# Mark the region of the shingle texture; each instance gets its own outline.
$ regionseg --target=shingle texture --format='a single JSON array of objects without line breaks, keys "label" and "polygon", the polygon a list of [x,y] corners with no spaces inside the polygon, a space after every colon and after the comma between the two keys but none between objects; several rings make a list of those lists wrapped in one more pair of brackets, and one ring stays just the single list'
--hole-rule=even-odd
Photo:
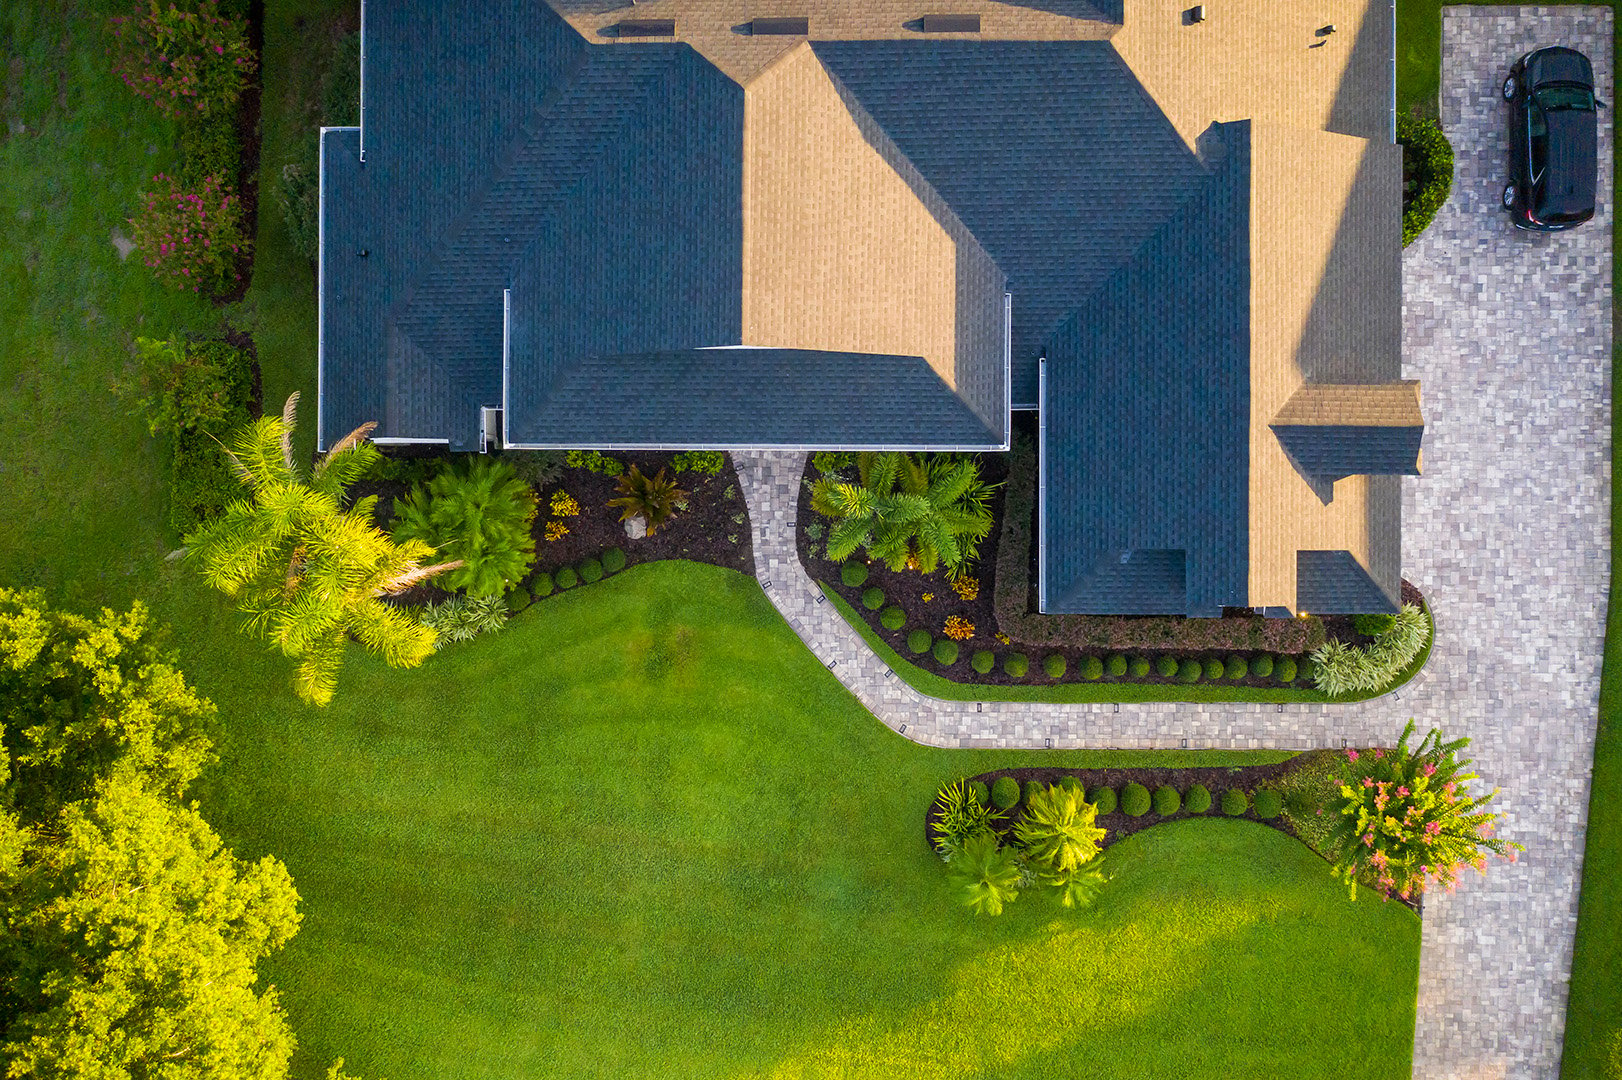
[{"label": "shingle texture", "polygon": [[[982,446],[994,437],[972,410],[949,391],[923,358],[784,349],[716,348],[590,358],[565,368],[533,419],[534,431],[544,433],[548,445],[646,445],[649,432],[657,432],[664,445],[700,447],[757,446],[769,441],[811,447],[913,447],[919,431],[928,431],[932,448]],[[514,442],[526,442],[525,432],[513,431]]]},{"label": "shingle texture", "polygon": [[1201,165],[1107,41],[1026,42],[954,41],[814,42],[817,56],[959,218],[1007,276],[1013,299],[1013,403],[1036,404],[1036,360],[1048,336],[1173,213],[1205,176]]},{"label": "shingle texture", "polygon": [[[1073,613],[1174,612],[1208,616],[1245,603],[1247,566],[1249,169],[1246,125],[1226,125],[1217,132],[1225,153],[1191,198],[1065,322],[1049,343],[1043,402],[1045,505],[1046,611]],[[1135,576],[1118,569],[1151,552],[1182,551],[1186,596],[1172,598],[1169,574]]]},{"label": "shingle texture", "polygon": [[1349,551],[1299,551],[1297,557],[1297,612],[1328,614],[1394,613],[1399,609],[1395,601],[1380,588]]},{"label": "shingle texture", "polygon": [[1352,475],[1417,475],[1423,428],[1417,426],[1317,425],[1274,425],[1273,430],[1288,456],[1306,476],[1332,480]]}]

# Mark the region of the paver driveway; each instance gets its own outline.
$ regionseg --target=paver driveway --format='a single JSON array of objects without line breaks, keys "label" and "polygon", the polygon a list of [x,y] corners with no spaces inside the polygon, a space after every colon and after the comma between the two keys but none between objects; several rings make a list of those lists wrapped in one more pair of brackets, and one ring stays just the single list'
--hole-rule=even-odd
[{"label": "paver driveway", "polygon": [[[1527,855],[1428,903],[1424,929],[1414,1076],[1552,1078],[1558,1068],[1595,721],[1608,561],[1611,208],[1580,229],[1551,237],[1517,233],[1497,209],[1506,147],[1499,82],[1512,59],[1536,45],[1571,44],[1592,57],[1601,98],[1612,102],[1611,11],[1593,7],[1462,8],[1444,12],[1442,118],[1458,158],[1454,194],[1430,230],[1404,254],[1406,375],[1422,380],[1426,415],[1425,476],[1404,488],[1405,572],[1434,599],[1439,633],[1427,671],[1394,697],[1348,706],[966,704],[926,699],[894,677],[820,596],[797,563],[792,532],[803,457],[785,454],[736,455],[753,520],[757,569],[775,603],[810,646],[884,723],[918,741],[945,746],[1169,746],[1306,748],[1393,739],[1408,716],[1471,736],[1478,771],[1503,787],[1504,834],[1527,844]],[[1600,192],[1612,190],[1609,111],[1602,113]]]}]

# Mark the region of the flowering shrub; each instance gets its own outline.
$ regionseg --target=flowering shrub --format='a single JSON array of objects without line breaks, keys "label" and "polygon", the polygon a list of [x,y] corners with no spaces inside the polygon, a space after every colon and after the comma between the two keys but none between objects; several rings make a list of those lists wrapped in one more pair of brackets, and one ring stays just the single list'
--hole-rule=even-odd
[{"label": "flowering shrub", "polygon": [[972,601],[978,598],[979,590],[979,584],[978,579],[964,575],[959,577],[951,582],[952,589],[965,601]]},{"label": "flowering shrub", "polygon": [[1335,872],[1355,896],[1358,881],[1371,882],[1386,899],[1394,893],[1405,900],[1418,898],[1430,884],[1443,884],[1452,892],[1459,869],[1467,864],[1484,873],[1489,851],[1513,862],[1523,846],[1493,836],[1496,815],[1484,809],[1497,792],[1478,799],[1465,790],[1465,783],[1478,777],[1464,771],[1470,760],[1458,760],[1455,753],[1469,743],[1467,738],[1445,743],[1435,728],[1411,751],[1407,744],[1416,727],[1410,719],[1395,750],[1347,751],[1338,807],[1339,817],[1330,830],[1329,840],[1335,853]]},{"label": "flowering shrub", "polygon": [[975,632],[974,624],[964,617],[953,614],[945,622],[943,632],[947,637],[957,641],[967,640],[973,637]]},{"label": "flowering shrub", "polygon": [[231,110],[257,66],[249,41],[245,21],[220,15],[217,0],[200,0],[194,10],[183,10],[174,3],[163,6],[159,0],[149,0],[145,11],[132,17],[115,17],[110,20],[114,72],[136,93],[157,105],[166,116],[209,115]]},{"label": "flowering shrub", "polygon": [[547,522],[544,528],[544,537],[546,541],[555,541],[560,539],[567,535],[569,531],[568,527],[562,522],[558,521]]},{"label": "flowering shrub", "polygon": [[214,295],[225,291],[231,283],[241,280],[236,268],[239,257],[251,245],[243,230],[240,200],[215,177],[206,178],[197,191],[187,190],[163,173],[153,178],[168,189],[142,194],[143,209],[138,217],[130,219],[137,248],[143,252],[145,264],[168,284]]},{"label": "flowering shrub", "polygon": [[560,490],[551,495],[550,508],[553,515],[561,517],[577,516],[581,510],[580,506],[576,500],[564,491]]}]

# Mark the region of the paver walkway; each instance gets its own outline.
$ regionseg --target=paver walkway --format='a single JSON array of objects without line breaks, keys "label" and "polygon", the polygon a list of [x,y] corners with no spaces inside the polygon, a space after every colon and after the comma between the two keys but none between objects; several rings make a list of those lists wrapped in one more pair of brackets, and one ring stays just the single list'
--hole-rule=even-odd
[{"label": "paver walkway", "polygon": [[[1405,359],[1408,376],[1420,378],[1428,423],[1422,480],[1405,483],[1405,573],[1427,591],[1437,611],[1438,635],[1428,669],[1395,696],[1348,706],[1217,704],[1059,705],[945,702],[922,696],[888,672],[806,577],[795,554],[793,528],[803,457],[789,454],[736,455],[753,522],[756,570],[775,604],[822,661],[888,726],[919,742],[943,746],[1078,747],[1305,748],[1393,740],[1408,716],[1472,737],[1478,771],[1502,785],[1503,834],[1526,843],[1528,855],[1429,901],[1424,925],[1414,1076],[1552,1078],[1558,1072],[1595,720],[1608,572],[1611,219],[1608,207],[1581,229],[1549,237],[1517,233],[1498,210],[1506,139],[1498,87],[1509,62],[1532,46],[1557,43],[1575,45],[1594,61],[1601,99],[1612,102],[1610,10],[1593,7],[1445,8],[1441,115],[1458,157],[1454,194],[1429,231],[1404,255]],[[1600,201],[1611,191],[1611,113],[1602,112]]]}]

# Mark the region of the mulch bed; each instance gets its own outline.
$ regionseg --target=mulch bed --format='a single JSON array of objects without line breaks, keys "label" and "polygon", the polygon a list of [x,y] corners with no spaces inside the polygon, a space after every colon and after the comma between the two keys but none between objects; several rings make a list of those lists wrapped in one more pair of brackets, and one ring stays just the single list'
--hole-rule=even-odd
[{"label": "mulch bed", "polygon": [[[523,584],[529,588],[538,572],[554,573],[618,546],[626,555],[626,567],[667,559],[685,559],[724,567],[753,575],[752,534],[746,506],[731,457],[727,455],[723,469],[714,477],[692,472],[677,474],[678,485],[687,491],[688,510],[678,512],[652,536],[629,540],[619,519],[620,511],[606,504],[617,495],[614,479],[579,468],[564,467],[560,479],[537,492],[539,509],[532,528],[538,556]],[[351,486],[349,498],[378,495],[374,522],[386,532],[393,517],[393,500],[405,497],[412,485],[396,481],[360,481]],[[556,541],[544,540],[545,523],[557,520],[549,511],[550,495],[561,488],[580,504],[581,514],[563,519],[569,533]],[[393,602],[409,607],[442,601],[452,594],[429,583],[392,597]],[[639,452],[617,456],[628,465],[634,461],[648,476],[668,465],[672,452]],[[395,456],[446,456],[404,453]]]}]

